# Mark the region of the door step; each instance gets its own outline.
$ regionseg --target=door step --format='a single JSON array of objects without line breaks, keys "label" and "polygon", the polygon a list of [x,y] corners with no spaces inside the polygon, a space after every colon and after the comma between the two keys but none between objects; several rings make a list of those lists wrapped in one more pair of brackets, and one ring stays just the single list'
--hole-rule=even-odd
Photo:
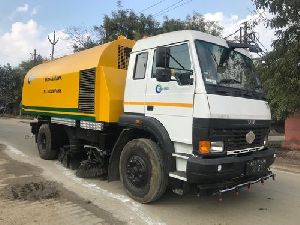
[{"label": "door step", "polygon": [[182,153],[172,153],[172,156],[175,157],[187,160],[187,158],[188,160],[191,155],[190,154]]},{"label": "door step", "polygon": [[182,171],[173,171],[175,172],[170,172],[169,175],[170,177],[178,179],[183,181],[187,181],[186,172]]}]

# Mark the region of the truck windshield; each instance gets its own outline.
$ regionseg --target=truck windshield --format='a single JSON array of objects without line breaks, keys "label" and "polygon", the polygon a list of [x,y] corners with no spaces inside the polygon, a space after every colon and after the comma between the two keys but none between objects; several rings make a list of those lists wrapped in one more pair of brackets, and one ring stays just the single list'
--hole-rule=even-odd
[{"label": "truck windshield", "polygon": [[257,93],[261,93],[260,82],[256,76],[254,66],[252,60],[246,56],[240,53],[229,48],[210,43],[203,41],[197,40],[196,45],[199,61],[203,77],[206,85],[211,85],[216,86],[216,88],[221,86],[224,87],[237,90],[238,89],[242,91],[249,91]]}]

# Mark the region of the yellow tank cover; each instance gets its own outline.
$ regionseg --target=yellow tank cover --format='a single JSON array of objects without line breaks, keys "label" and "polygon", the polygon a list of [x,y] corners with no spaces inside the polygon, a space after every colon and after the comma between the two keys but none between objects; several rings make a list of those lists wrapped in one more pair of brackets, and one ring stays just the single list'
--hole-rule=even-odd
[{"label": "yellow tank cover", "polygon": [[22,93],[22,110],[24,114],[29,114],[50,116],[74,119],[107,122],[117,122],[121,113],[123,112],[123,103],[126,73],[128,62],[129,53],[135,42],[124,38],[119,39],[93,48],[38,65],[30,70],[25,76]]}]

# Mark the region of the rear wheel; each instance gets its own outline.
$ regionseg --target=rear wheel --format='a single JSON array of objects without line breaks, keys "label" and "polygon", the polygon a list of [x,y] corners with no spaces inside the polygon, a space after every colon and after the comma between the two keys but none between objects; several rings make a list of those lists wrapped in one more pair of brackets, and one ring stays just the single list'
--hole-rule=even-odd
[{"label": "rear wheel", "polygon": [[153,141],[149,139],[140,138],[142,139],[136,139],[131,141],[126,144],[121,154],[119,168],[121,181],[127,192],[130,197],[139,202],[144,203],[148,203],[156,200],[162,196],[165,191],[167,186],[167,182],[168,178],[165,166],[163,162],[163,156],[161,151],[158,145]]},{"label": "rear wheel", "polygon": [[54,148],[52,138],[52,134],[50,128],[48,124],[44,124],[40,126],[39,131],[37,137],[37,144],[39,152],[39,154],[42,159],[49,160],[55,159],[57,157],[58,149]]}]

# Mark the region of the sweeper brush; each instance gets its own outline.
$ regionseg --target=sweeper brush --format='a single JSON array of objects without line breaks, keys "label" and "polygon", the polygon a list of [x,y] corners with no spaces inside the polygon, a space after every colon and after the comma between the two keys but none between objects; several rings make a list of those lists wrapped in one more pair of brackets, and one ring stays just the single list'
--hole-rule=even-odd
[{"label": "sweeper brush", "polygon": [[81,178],[97,178],[97,177],[105,179],[107,175],[107,169],[103,168],[103,166],[98,162],[89,160],[85,160],[83,161],[82,161],[79,167],[76,172],[76,176],[80,177]]},{"label": "sweeper brush", "polygon": [[77,176],[81,178],[100,178],[103,180],[107,178],[107,158],[105,154],[99,149],[93,146],[86,146],[88,145],[84,146],[88,151],[88,159],[85,160],[81,162],[76,172],[76,176]]}]

